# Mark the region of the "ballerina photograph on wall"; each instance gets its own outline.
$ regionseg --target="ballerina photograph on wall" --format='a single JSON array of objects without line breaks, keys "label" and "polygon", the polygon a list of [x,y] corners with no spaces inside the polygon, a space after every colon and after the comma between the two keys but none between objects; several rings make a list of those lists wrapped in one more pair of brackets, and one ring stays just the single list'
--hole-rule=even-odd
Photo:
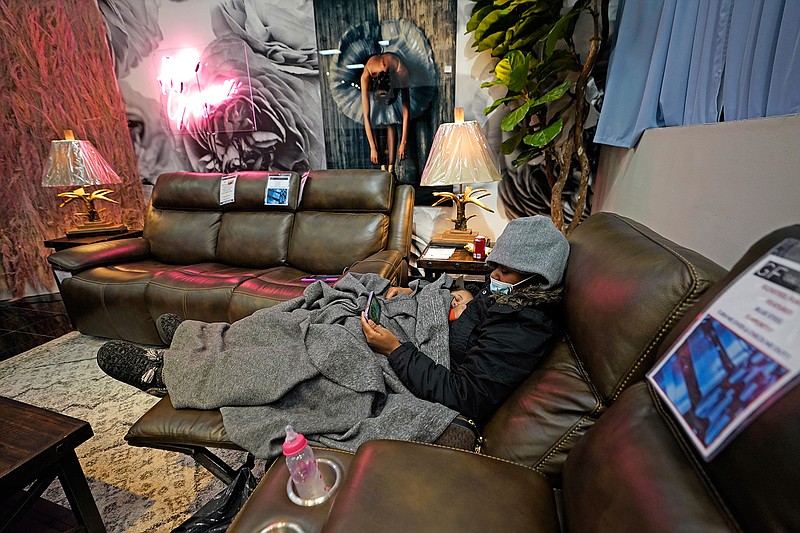
[{"label": "ballerina photograph on wall", "polygon": [[315,0],[314,5],[320,64],[322,108],[328,168],[366,168],[391,170],[399,183],[412,185],[416,188],[415,204],[430,206],[437,198],[431,194],[442,187],[421,187],[420,180],[435,134],[441,122],[453,122],[453,112],[455,47],[452,38],[456,31],[455,1],[451,0],[420,2],[373,0],[353,0],[347,3],[347,9],[340,3],[327,0]]},{"label": "ballerina photograph on wall", "polygon": [[[408,125],[410,114],[410,101],[408,79],[408,70],[399,55],[390,53],[372,55],[366,62],[361,77],[361,100],[365,133],[370,146],[370,159],[373,164],[379,164],[381,168],[393,173],[397,159],[404,160],[406,156]],[[376,140],[381,129],[385,132],[386,141],[384,149],[379,150]],[[398,117],[395,105],[399,100],[400,112]],[[398,125],[400,130],[398,139]]]},{"label": "ballerina photograph on wall", "polygon": [[[437,73],[430,44],[420,29],[411,20],[389,20],[376,23],[365,21],[349,27],[339,41],[339,54],[331,66],[328,82],[336,107],[361,130],[368,144],[370,164],[394,173],[404,183],[419,184],[415,169],[420,155],[414,121],[429,109],[437,91]],[[401,161],[411,161],[411,169],[400,170]]]}]

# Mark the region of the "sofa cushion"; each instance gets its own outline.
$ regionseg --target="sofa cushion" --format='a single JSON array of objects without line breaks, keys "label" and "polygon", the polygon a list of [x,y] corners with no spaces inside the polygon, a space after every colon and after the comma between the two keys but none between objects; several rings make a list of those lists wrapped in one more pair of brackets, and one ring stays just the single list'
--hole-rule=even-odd
[{"label": "sofa cushion", "polygon": [[655,361],[655,354],[666,334],[709,287],[726,273],[724,269],[697,253],[681,247],[640,224],[612,213],[596,213],[581,224],[569,238],[571,247],[564,283],[564,305],[565,339],[499,409],[484,430],[486,438],[485,453],[526,464],[554,477],[559,475],[564,459],[579,438],[629,384],[641,379]]},{"label": "sofa cushion", "polygon": [[389,224],[389,216],[379,213],[345,213],[310,211],[296,212],[294,227],[289,244],[288,261],[291,266],[312,274],[340,274],[357,260],[362,259],[385,248],[387,240]]},{"label": "sofa cushion", "polygon": [[308,273],[287,266],[272,268],[251,279],[244,281],[235,288],[228,309],[228,321],[233,322],[249,315],[256,311],[302,295],[308,284],[300,279]]},{"label": "sofa cushion", "polygon": [[284,265],[288,255],[288,245],[292,231],[293,214],[282,212],[228,212],[223,214],[219,234],[219,240],[216,252],[216,261],[234,266],[261,268],[261,269]]},{"label": "sofa cushion", "polygon": [[195,210],[218,210],[219,206],[220,181],[221,173],[215,173],[168,172],[160,175],[151,197],[151,205],[158,210],[173,209],[194,211]]},{"label": "sofa cushion", "polygon": [[169,210],[162,210],[151,206],[147,214],[143,237],[149,241],[152,256],[159,261],[172,264],[189,264],[215,260],[218,235],[222,214],[214,211],[197,212],[193,211]]},{"label": "sofa cushion", "polygon": [[153,277],[175,267],[155,261],[147,260],[92,268],[78,273],[62,282],[60,290],[64,304],[73,323],[80,324],[82,333],[99,337],[115,338],[143,344],[162,344],[144,299],[147,285]]},{"label": "sofa cushion", "polygon": [[562,340],[524,383],[519,387],[490,420],[484,429],[483,453],[533,467],[542,473],[557,479],[568,453],[605,408],[579,365],[567,342]]},{"label": "sofa cushion", "polygon": [[640,380],[655,361],[655,355],[665,336],[709,287],[724,276],[726,270],[700,254],[680,246],[639,223],[611,213],[598,213],[579,226],[570,237],[570,258],[565,275],[565,319],[567,334],[581,363],[604,401],[609,404],[631,383]]},{"label": "sofa cushion", "polygon": [[261,274],[264,270],[258,270],[234,267],[218,263],[201,263],[182,266],[153,277],[145,290],[145,299],[149,312],[154,319],[165,313],[174,313],[186,319],[195,319],[210,322],[224,322],[228,320],[228,308],[231,297],[235,288],[245,281]]},{"label": "sofa cushion", "polygon": [[378,170],[328,170],[324,171],[310,171],[310,179],[305,183],[299,210],[318,211],[363,212],[379,212],[388,213],[392,208],[394,185],[394,180],[390,173]]},{"label": "sofa cushion", "polygon": [[441,531],[480,532],[497,531],[521,533],[530,531],[540,533],[559,531],[558,521],[553,491],[543,476],[525,467],[459,450],[399,441],[375,440],[361,445],[338,492],[323,532],[436,532]]},{"label": "sofa cushion", "polygon": [[158,401],[155,405],[133,424],[124,439],[133,445],[144,446],[162,444],[201,446],[240,450],[242,449],[230,440],[224,427],[222,416],[219,410],[175,409],[172,405],[170,398],[166,396]]}]

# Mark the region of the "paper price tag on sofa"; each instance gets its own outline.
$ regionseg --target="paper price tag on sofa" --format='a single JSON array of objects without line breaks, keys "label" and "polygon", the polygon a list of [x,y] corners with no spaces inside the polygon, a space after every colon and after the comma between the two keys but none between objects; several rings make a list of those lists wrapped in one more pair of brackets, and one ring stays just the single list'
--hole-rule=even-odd
[{"label": "paper price tag on sofa", "polygon": [[785,239],[743,273],[703,311],[658,364],[646,376],[675,415],[691,440],[706,460],[710,460],[731,438],[751,421],[795,379],[800,369],[800,239]]},{"label": "paper price tag on sofa", "polygon": [[222,176],[220,179],[220,205],[232,203],[235,201],[235,188],[237,177],[236,175],[231,175],[229,176]]}]

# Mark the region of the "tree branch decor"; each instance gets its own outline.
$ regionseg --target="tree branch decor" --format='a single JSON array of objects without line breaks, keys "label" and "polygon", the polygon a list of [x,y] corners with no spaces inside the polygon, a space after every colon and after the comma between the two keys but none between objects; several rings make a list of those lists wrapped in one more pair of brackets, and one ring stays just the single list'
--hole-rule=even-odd
[{"label": "tree branch decor", "polygon": [[[551,217],[558,228],[568,236],[580,222],[586,207],[591,172],[584,136],[584,129],[588,108],[586,89],[601,47],[602,23],[607,17],[608,0],[579,0],[572,2],[561,0],[476,0],[467,28],[474,38],[473,46],[479,52],[488,51],[496,61],[493,80],[482,84],[484,88],[503,86],[507,92],[484,110],[487,116],[502,106],[508,111],[501,123],[501,129],[511,135],[501,144],[501,153],[514,156],[514,168],[533,163],[542,167],[551,191]],[[581,169],[574,215],[565,229],[562,194],[574,162]],[[576,24],[583,15],[591,17],[592,29],[587,51],[582,58],[574,40]]]}]

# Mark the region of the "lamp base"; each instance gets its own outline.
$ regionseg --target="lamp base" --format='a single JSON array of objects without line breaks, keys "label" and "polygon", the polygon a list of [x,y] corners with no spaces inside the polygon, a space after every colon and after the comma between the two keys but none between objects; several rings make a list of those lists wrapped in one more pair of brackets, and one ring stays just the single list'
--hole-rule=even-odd
[{"label": "lamp base", "polygon": [[117,225],[110,223],[97,221],[95,222],[87,222],[68,231],[67,233],[67,237],[82,237],[94,235],[108,235],[122,233],[126,232],[129,229],[124,225]]},{"label": "lamp base", "polygon": [[476,235],[471,229],[463,230],[451,229],[433,237],[430,243],[431,245],[448,246],[457,245],[462,246],[473,241]]}]

